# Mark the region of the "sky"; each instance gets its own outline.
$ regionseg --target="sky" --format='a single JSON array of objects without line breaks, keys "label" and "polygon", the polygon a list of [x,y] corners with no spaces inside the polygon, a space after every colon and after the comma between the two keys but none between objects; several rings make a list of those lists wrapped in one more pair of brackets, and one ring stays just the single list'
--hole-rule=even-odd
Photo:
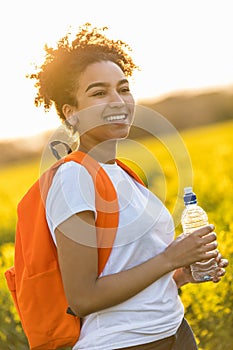
[{"label": "sky", "polygon": [[75,32],[81,24],[89,22],[96,26],[109,28],[108,35],[114,39],[120,39],[128,43],[132,49],[132,55],[136,64],[140,65],[140,72],[135,74],[132,90],[137,100],[154,98],[159,99],[167,95],[184,91],[233,87],[233,49],[232,40],[233,28],[231,0],[125,0],[90,0],[86,1],[72,0],[9,0],[1,3],[0,8],[1,54],[1,110],[0,139],[8,139],[25,136],[33,136],[42,131],[58,127],[60,123],[54,110],[45,114],[42,107],[37,109],[34,105],[34,99],[36,92],[33,81],[25,78],[26,74],[31,72],[33,68],[32,63],[41,64],[44,53],[43,48],[46,43],[50,46],[55,46],[57,41],[66,34],[68,30]]}]

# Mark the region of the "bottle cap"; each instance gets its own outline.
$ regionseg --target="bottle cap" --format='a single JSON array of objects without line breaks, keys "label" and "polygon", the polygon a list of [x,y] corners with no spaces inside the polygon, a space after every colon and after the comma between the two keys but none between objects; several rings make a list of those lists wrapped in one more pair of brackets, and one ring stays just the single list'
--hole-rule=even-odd
[{"label": "bottle cap", "polygon": [[194,204],[198,203],[197,202],[196,194],[193,192],[192,187],[185,187],[184,190],[184,201],[185,205]]}]

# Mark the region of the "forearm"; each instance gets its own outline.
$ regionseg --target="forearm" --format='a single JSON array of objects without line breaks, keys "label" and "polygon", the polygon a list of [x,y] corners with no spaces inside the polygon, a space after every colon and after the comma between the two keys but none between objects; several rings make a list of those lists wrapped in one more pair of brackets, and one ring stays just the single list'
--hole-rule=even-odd
[{"label": "forearm", "polygon": [[86,292],[81,299],[80,294],[76,304],[73,306],[73,311],[82,317],[86,315],[121,303],[132,297],[147,287],[167,273],[171,272],[171,268],[164,254],[160,254],[155,257],[133,268],[118,273],[97,278],[90,288],[85,288]]}]

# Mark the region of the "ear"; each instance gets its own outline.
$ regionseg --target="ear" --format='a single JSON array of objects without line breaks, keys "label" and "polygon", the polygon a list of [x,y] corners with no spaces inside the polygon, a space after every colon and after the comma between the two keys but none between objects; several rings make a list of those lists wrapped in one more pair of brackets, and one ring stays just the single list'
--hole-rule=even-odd
[{"label": "ear", "polygon": [[72,106],[68,104],[64,104],[62,107],[62,111],[66,119],[69,119],[74,113],[74,106]]},{"label": "ear", "polygon": [[66,119],[66,123],[71,126],[76,128],[79,121],[78,114],[75,107],[68,104],[64,104],[62,108],[63,113]]}]

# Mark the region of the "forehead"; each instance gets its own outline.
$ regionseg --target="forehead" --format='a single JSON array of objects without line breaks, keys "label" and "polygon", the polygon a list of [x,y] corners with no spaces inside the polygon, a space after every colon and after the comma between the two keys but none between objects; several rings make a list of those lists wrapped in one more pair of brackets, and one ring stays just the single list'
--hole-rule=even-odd
[{"label": "forehead", "polygon": [[100,82],[104,82],[112,84],[116,84],[121,80],[125,78],[125,75],[119,66],[113,62],[109,61],[102,61],[100,62],[96,62],[89,65],[86,68],[82,73],[79,78],[79,88],[83,87],[84,88],[91,83],[99,81]]}]

